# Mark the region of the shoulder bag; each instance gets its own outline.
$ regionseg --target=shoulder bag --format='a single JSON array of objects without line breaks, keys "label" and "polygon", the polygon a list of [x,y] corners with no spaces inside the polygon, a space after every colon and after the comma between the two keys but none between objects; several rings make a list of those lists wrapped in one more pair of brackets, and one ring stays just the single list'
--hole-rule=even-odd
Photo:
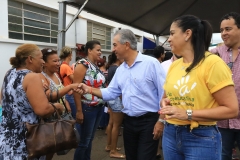
[{"label": "shoulder bag", "polygon": [[53,104],[52,104],[58,117],[59,118],[54,121],[50,122],[46,122],[41,118],[41,122],[37,124],[33,124],[25,123],[27,131],[26,132],[26,144],[28,153],[28,157],[29,159],[33,158],[38,157],[52,153],[55,153],[59,151],[68,150],[74,148],[76,148],[78,144],[78,139],[76,135],[78,134],[77,129],[76,131],[75,125],[76,121],[72,119],[73,120],[66,120],[61,117],[56,108]]}]

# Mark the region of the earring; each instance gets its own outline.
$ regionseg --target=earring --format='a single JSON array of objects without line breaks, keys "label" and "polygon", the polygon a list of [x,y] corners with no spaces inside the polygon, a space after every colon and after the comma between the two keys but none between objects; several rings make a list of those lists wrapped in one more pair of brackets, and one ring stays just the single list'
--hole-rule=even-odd
[{"label": "earring", "polygon": [[185,41],[187,42],[188,40],[186,37]]}]

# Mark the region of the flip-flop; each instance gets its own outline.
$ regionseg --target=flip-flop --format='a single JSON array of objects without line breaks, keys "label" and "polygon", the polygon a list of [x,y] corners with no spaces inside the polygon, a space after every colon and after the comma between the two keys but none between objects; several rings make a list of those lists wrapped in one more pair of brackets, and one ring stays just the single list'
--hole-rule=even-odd
[{"label": "flip-flop", "polygon": [[111,155],[110,153],[110,158],[116,158],[121,159],[125,159],[127,157],[123,154],[120,154],[120,156]]},{"label": "flip-flop", "polygon": [[[108,152],[110,152],[110,149],[107,147],[105,147],[105,151]],[[119,147],[117,147],[116,150],[119,151],[122,149]]]}]

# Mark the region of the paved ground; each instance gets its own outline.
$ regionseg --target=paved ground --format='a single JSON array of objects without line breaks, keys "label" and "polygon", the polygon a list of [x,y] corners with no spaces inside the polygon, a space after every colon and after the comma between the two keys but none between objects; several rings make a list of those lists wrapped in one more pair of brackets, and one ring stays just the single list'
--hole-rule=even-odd
[{"label": "paved ground", "polygon": [[[97,130],[93,142],[92,147],[93,145],[92,152],[91,156],[92,154],[91,160],[117,160],[117,159],[109,157],[109,153],[104,150],[106,145],[106,141],[107,136],[105,135],[105,131],[103,130]],[[76,150],[72,150],[66,155],[61,156],[55,155],[54,156],[53,160],[73,160],[74,151]],[[121,136],[119,136],[118,143],[118,147],[120,147],[123,149],[119,152],[124,154],[123,139],[123,137]],[[239,158],[240,153],[238,149],[237,152],[238,158]],[[235,159],[236,160],[240,160],[240,159]],[[163,160],[163,159],[164,158],[160,159]]]},{"label": "paved ground", "polygon": [[[94,141],[93,139],[92,150],[92,154],[91,160],[114,160],[114,158],[110,158],[109,155],[109,153],[104,150],[106,145],[107,139],[106,141],[107,136],[105,135],[105,131],[103,130],[97,130],[95,136]],[[73,160],[74,150],[72,150],[66,155],[62,156],[54,155],[54,156],[53,160]],[[118,147],[120,147],[123,149],[119,152],[121,153],[124,153],[123,140],[122,136],[119,136],[118,145]]]}]

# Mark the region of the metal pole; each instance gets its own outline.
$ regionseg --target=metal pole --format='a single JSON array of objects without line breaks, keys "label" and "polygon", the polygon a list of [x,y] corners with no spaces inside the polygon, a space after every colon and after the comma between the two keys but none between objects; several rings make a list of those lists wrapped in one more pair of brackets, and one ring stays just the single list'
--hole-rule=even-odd
[{"label": "metal pole", "polygon": [[58,45],[57,47],[58,53],[59,55],[61,50],[65,45],[65,32],[63,31],[66,26],[66,3],[64,2],[59,2],[59,6],[58,21]]},{"label": "metal pole", "polygon": [[78,11],[74,16],[72,20],[71,20],[66,28],[67,29],[64,29],[65,32],[69,29],[72,24],[77,18],[78,16],[81,12],[85,6],[87,4],[88,0],[86,0],[79,10]]},{"label": "metal pole", "polygon": [[156,46],[159,46],[159,35],[156,35]]},{"label": "metal pole", "polygon": [[154,34],[153,37],[153,38],[156,45],[156,40]]}]

